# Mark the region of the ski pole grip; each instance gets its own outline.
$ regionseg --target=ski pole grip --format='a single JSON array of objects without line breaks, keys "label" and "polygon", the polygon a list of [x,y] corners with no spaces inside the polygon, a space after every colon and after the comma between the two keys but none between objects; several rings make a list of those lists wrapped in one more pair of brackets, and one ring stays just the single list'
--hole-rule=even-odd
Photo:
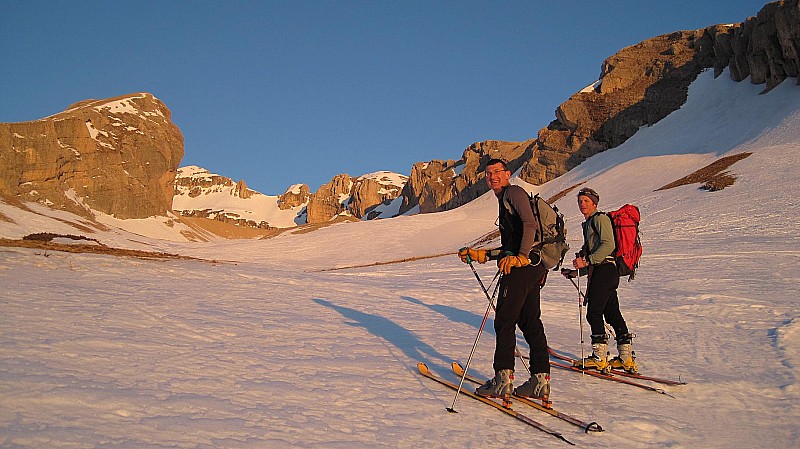
[{"label": "ski pole grip", "polygon": [[460,247],[459,253],[464,252],[466,252],[466,263],[470,264],[470,265],[472,264],[472,260],[469,255],[468,248],[469,247],[462,247],[461,249]]}]

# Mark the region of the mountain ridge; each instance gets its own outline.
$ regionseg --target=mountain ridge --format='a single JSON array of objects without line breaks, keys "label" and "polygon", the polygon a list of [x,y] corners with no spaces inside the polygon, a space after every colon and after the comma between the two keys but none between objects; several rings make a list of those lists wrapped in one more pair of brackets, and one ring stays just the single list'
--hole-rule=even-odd
[{"label": "mountain ridge", "polygon": [[[469,145],[459,160],[416,162],[401,190],[382,193],[381,183],[372,179],[339,174],[313,194],[300,187],[288,189],[277,201],[296,215],[291,222],[274,223],[250,217],[254,211],[231,212],[216,208],[182,206],[178,209],[193,217],[213,215],[235,224],[263,228],[323,223],[351,216],[357,219],[445,211],[467,204],[487,192],[482,173],[486,161],[493,156],[505,159],[522,180],[537,186],[573,170],[591,156],[621,145],[643,127],[653,125],[683,105],[690,85],[702,71],[714,69],[714,76],[722,75],[729,66],[729,79],[765,85],[766,92],[788,77],[797,77],[800,18],[799,0],[787,0],[766,4],[757,15],[737,25],[716,25],[693,31],[680,31],[658,36],[621,50],[604,61],[598,81],[579,91],[558,107],[555,120],[540,130],[537,137],[520,143],[488,140]],[[120,220],[142,219],[161,215],[168,223],[176,220],[174,213],[177,171],[183,152],[183,140],[166,106],[150,94],[140,93],[103,100],[84,100],[70,106],[67,110],[33,122],[0,124],[0,195],[44,204],[90,218],[101,213]],[[241,180],[233,188],[238,199],[249,200],[255,193]],[[294,208],[305,206],[305,217]]]}]

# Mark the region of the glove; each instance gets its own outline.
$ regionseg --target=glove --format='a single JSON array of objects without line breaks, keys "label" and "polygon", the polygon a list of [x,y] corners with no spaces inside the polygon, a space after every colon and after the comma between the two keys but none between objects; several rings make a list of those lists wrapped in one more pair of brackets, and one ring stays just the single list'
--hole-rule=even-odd
[{"label": "glove", "polygon": [[471,261],[475,261],[481,264],[485,263],[487,260],[487,250],[474,249],[465,247],[459,250],[458,254],[462,262],[466,263],[470,263]]},{"label": "glove", "polygon": [[526,266],[530,264],[530,260],[526,256],[522,255],[510,255],[501,259],[498,264],[498,267],[502,273],[506,275],[510,273],[512,268],[518,267],[522,267]]},{"label": "glove", "polygon": [[561,273],[565,278],[569,279],[573,279],[577,277],[578,275],[578,270],[574,270],[566,268],[561,268]]}]

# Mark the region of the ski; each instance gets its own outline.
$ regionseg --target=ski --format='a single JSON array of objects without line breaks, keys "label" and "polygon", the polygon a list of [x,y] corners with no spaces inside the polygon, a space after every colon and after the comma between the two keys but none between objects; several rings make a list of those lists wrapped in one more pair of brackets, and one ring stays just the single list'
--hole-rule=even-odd
[{"label": "ski", "polygon": [[[678,385],[686,385],[686,382],[660,378],[644,375],[637,373],[629,373],[623,370],[614,369],[611,373],[612,374],[640,380],[650,381],[667,385],[677,386]],[[560,360],[562,360],[574,365],[579,365],[580,361],[558,353],[551,348],[548,348],[550,355]]]},{"label": "ski", "polygon": [[631,380],[623,377],[619,377],[609,373],[604,373],[590,369],[582,369],[576,366],[566,364],[551,360],[549,365],[560,369],[583,373],[584,374],[599,378],[613,381],[633,386],[665,395],[673,398],[675,397],[668,393],[665,390],[637,382]]},{"label": "ski", "polygon": [[[600,432],[604,430],[597,422],[586,422],[572,416],[556,410],[551,407],[546,407],[540,403],[527,398],[514,395],[513,399],[530,406],[583,429],[587,433],[591,431]],[[477,378],[468,374],[464,377],[464,369],[459,363],[454,361],[451,366],[455,374],[471,382],[480,385],[481,381]]]},{"label": "ski", "polygon": [[[523,422],[528,425],[553,436],[571,445],[575,444],[568,440],[561,433],[542,424],[511,408],[507,408],[490,398],[483,397],[462,389],[461,392],[467,396],[489,405],[518,420]],[[448,381],[430,372],[429,368],[423,362],[419,362],[417,366],[420,374],[452,389],[458,391],[458,385]]]}]

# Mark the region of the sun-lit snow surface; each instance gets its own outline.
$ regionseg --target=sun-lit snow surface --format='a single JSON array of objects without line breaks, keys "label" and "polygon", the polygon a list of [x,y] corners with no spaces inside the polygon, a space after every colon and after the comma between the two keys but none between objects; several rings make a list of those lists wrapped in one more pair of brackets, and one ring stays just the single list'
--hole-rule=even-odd
[{"label": "sun-lit snow surface", "polygon": [[[198,188],[199,193],[190,194],[192,188],[178,184],[173,201],[173,209],[177,211],[196,210],[209,212],[209,219],[221,215],[248,220],[258,223],[266,222],[269,226],[279,228],[289,228],[306,223],[305,209],[306,203],[287,209],[280,209],[279,204],[280,196],[263,194],[255,191],[245,199],[235,193],[236,185],[213,184],[213,178],[221,176],[195,165],[178,168],[178,178],[194,180],[196,185],[206,183],[205,187]],[[394,191],[395,195],[399,194],[407,180],[407,176],[387,171],[379,171],[360,176],[356,180],[372,179],[382,186],[378,193],[384,195]],[[384,217],[397,216],[402,200],[397,200],[388,205],[380,205],[374,209],[375,213]],[[300,193],[300,183],[287,188],[287,192]],[[338,200],[343,203],[350,199],[346,195]]]},{"label": "sun-lit snow surface", "polygon": [[[305,205],[283,210],[278,207],[279,196],[263,194],[255,191],[249,198],[243,198],[235,194],[236,184],[228,185],[215,185],[201,189],[200,196],[190,196],[188,187],[178,186],[176,194],[173,199],[173,209],[178,211],[185,210],[206,210],[216,213],[226,213],[230,216],[252,221],[256,223],[266,222],[271,226],[280,228],[295,227],[298,216]],[[194,179],[198,182],[205,180],[210,184],[212,177],[220,177],[198,166],[189,166],[178,169],[178,177]]]},{"label": "sun-lit snow surface", "polygon": [[[567,447],[562,443],[466,397],[458,401],[459,414],[446,413],[453,393],[415,374],[416,361],[425,361],[433,371],[447,377],[450,360],[466,359],[487,304],[470,269],[452,255],[406,263],[329,271],[316,271],[452,251],[494,228],[497,203],[490,194],[451,212],[331,226],[305,235],[288,232],[269,240],[179,244],[110,231],[91,235],[104,243],[147,247],[228,262],[154,261],[0,247],[0,447],[99,447],[270,448]],[[534,410],[520,409],[583,447],[611,448],[694,447],[793,447],[800,437],[798,266],[800,259],[796,197],[800,140],[800,89],[792,78],[763,96],[759,87],[706,72],[692,86],[685,107],[616,148],[589,159],[573,171],[538,189],[546,197],[584,180],[601,194],[601,207],[610,209],[631,201],[642,208],[645,253],[636,281],[621,286],[622,308],[632,332],[642,372],[688,381],[686,386],[665,388],[674,398],[569,372],[553,371],[553,399],[558,409],[604,425],[606,433],[588,434]],[[543,292],[543,317],[551,347],[580,355],[577,294],[572,285],[553,274]],[[659,192],[653,191],[723,156],[744,151],[754,153],[730,169],[740,177],[733,186],[717,192],[700,191],[695,184]],[[482,377],[490,373],[493,339],[490,322],[476,353],[472,368]],[[572,247],[579,246],[579,215],[572,193],[557,203],[566,214]],[[51,230],[43,216],[27,212],[29,232]],[[23,225],[0,220],[0,236],[18,236]],[[487,283],[495,271],[490,265],[477,267]],[[17,221],[20,214],[1,204],[0,212]]]}]

